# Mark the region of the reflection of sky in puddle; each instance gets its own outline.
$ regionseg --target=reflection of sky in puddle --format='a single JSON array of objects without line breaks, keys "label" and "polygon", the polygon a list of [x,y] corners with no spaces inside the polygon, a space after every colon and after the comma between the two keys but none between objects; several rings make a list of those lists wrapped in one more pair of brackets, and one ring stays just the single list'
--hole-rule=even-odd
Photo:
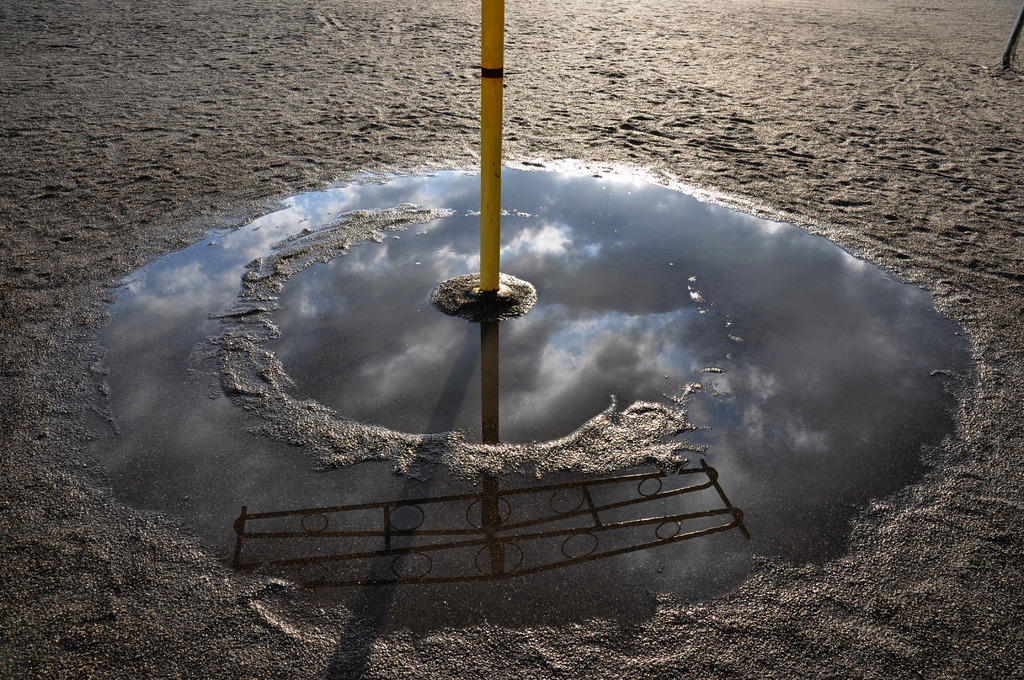
[{"label": "reflection of sky in puddle", "polygon": [[[719,594],[747,574],[752,552],[802,561],[838,555],[853,509],[908,484],[920,469],[918,451],[950,430],[950,400],[934,371],[967,372],[966,346],[953,325],[935,315],[926,294],[789,225],[760,220],[638,181],[510,171],[505,176],[502,270],[534,284],[540,299],[529,315],[501,325],[501,432],[503,441],[544,440],[567,434],[617,398],[622,406],[637,400],[662,401],[697,380],[714,389],[690,398],[690,421],[711,428],[688,437],[709,445],[708,455],[732,501],[744,510],[753,538],[748,544],[732,532],[500,584],[405,587],[393,604],[396,612],[427,608],[438,623],[480,621],[480,611],[524,621],[596,615],[641,616],[651,610],[650,592],[674,592],[687,599]],[[410,203],[455,210],[453,216],[400,231],[301,273],[287,283],[273,317],[282,335],[270,345],[295,383],[294,395],[314,399],[351,418],[413,433],[462,428],[472,440],[480,438],[479,339],[476,326],[435,312],[426,301],[436,282],[477,269],[476,178],[454,172],[304,194],[240,230],[217,236],[137,272],[128,283],[102,339],[109,352],[111,411],[119,432],[96,447],[121,495],[142,506],[178,514],[225,551],[234,543],[230,525],[242,504],[256,512],[471,491],[473,485],[441,475],[428,484],[399,479],[372,463],[318,475],[296,450],[246,433],[254,419],[213,392],[207,376],[190,374],[192,349],[219,328],[207,315],[230,306],[245,265],[289,234],[329,224],[345,211]],[[547,615],[523,613],[544,605]]]}]

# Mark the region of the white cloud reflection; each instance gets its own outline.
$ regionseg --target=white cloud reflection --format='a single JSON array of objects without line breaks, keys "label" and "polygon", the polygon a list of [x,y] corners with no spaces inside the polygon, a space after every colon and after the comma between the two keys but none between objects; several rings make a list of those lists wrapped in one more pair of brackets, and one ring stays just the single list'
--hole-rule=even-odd
[{"label": "white cloud reflection", "polygon": [[572,230],[566,225],[561,225],[553,223],[548,223],[536,228],[523,228],[517,231],[513,238],[501,248],[501,256],[514,257],[525,252],[537,256],[545,255],[558,256],[564,254],[573,247],[573,240],[570,236]]},{"label": "white cloud reflection", "polygon": [[[509,216],[504,223],[503,271],[535,283],[541,299],[528,316],[501,325],[502,436],[519,441],[563,435],[606,407],[610,398],[660,400],[697,379],[714,384],[721,395],[693,398],[690,420],[709,427],[710,455],[733,501],[745,511],[761,547],[786,556],[814,554],[843,531],[847,508],[907,483],[920,445],[942,435],[949,424],[941,410],[950,403],[931,371],[968,366],[964,344],[952,338],[952,326],[935,316],[923,291],[894,283],[877,269],[794,227],[745,216],[632,180],[509,172],[505,180],[506,203],[539,217]],[[121,394],[116,402],[135,428],[167,433],[162,445],[201,469],[205,461],[175,448],[195,445],[178,440],[161,384],[178,384],[190,349],[213,325],[205,315],[229,307],[248,261],[267,254],[273,244],[305,227],[331,223],[344,211],[414,202],[456,210],[455,215],[357,248],[325,265],[312,266],[287,283],[273,319],[283,333],[273,346],[299,393],[335,408],[341,415],[415,432],[437,424],[461,427],[472,433],[479,427],[479,360],[476,327],[430,310],[428,296],[437,282],[477,268],[477,222],[472,216],[476,179],[451,172],[298,197],[279,210],[217,240],[218,246],[190,248],[136,274],[104,339]],[[243,463],[219,469],[225,484],[245,487]],[[180,385],[166,391],[181,400],[206,398],[205,389],[183,394]],[[238,440],[238,424],[234,421],[219,434],[225,443]],[[682,551],[689,555],[720,554],[702,544]],[[701,368],[722,367],[724,374],[702,375]],[[185,410],[203,419],[202,404]]]}]

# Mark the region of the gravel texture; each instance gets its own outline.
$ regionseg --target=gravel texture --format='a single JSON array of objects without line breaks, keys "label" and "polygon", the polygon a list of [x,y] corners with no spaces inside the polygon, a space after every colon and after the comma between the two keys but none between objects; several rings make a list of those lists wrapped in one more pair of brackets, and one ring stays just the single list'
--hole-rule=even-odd
[{"label": "gravel texture", "polygon": [[847,554],[823,565],[765,562],[757,574],[727,598],[689,606],[664,598],[655,617],[639,627],[604,621],[516,630],[494,623],[422,636],[377,631],[372,594],[356,612],[301,606],[283,581],[231,574],[176,518],[138,512],[114,499],[85,446],[106,422],[101,348],[93,343],[118,280],[145,263],[193,242],[212,228],[241,224],[282,197],[364,172],[471,167],[476,163],[478,5],[366,0],[147,0],[6,0],[0,7],[0,282],[0,676],[15,678],[885,678],[1007,679],[1024,676],[1023,542],[1018,527],[1024,503],[1024,348],[1024,198],[1022,168],[1024,78],[994,69],[1020,6],[1012,0],[797,0],[517,2],[508,4],[506,158],[550,167],[562,160],[635,169],[659,181],[692,184],[766,215],[791,220],[933,292],[937,307],[968,331],[978,367],[965,386],[956,434],[925,454],[931,469],[920,483],[867,506],[852,524]]}]

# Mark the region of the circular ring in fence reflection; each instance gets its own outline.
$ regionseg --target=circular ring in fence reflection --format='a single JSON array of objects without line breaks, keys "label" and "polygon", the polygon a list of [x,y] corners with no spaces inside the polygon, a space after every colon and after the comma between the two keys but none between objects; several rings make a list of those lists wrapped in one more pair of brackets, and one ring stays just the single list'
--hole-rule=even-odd
[{"label": "circular ring in fence reflection", "polygon": [[655,533],[658,539],[663,540],[668,540],[676,536],[680,533],[682,527],[682,523],[677,521],[668,521],[660,524],[656,527]]},{"label": "circular ring in fence reflection", "polygon": [[586,500],[583,491],[577,487],[568,487],[554,492],[549,500],[549,507],[555,512],[559,514],[565,514],[573,512],[581,508]]},{"label": "circular ring in fence reflection", "polygon": [[393,530],[407,532],[415,531],[422,525],[425,519],[425,513],[419,505],[411,504],[398,505],[388,513],[388,520],[390,525]]},{"label": "circular ring in fence reflection", "polygon": [[474,555],[474,565],[478,572],[484,575],[498,576],[502,573],[514,572],[522,565],[524,558],[524,553],[517,543],[509,542],[501,544],[503,560],[503,567],[500,571],[494,568],[491,546],[485,545]]},{"label": "circular ring in fence reflection", "polygon": [[661,492],[663,485],[661,477],[647,477],[639,482],[637,488],[637,492],[642,496],[648,497],[656,495]]},{"label": "circular ring in fence reflection", "polygon": [[328,527],[329,521],[326,515],[319,513],[311,513],[302,516],[300,523],[303,530],[309,533],[319,533],[324,531]]},{"label": "circular ring in fence reflection", "polygon": [[417,579],[425,577],[432,571],[433,565],[433,561],[427,554],[418,552],[414,552],[396,556],[392,561],[390,568],[393,574],[400,579]]},{"label": "circular ring in fence reflection", "polygon": [[327,566],[321,563],[308,563],[300,566],[298,570],[298,578],[306,585],[315,585],[327,581],[328,571]]},{"label": "circular ring in fence reflection", "polygon": [[[478,499],[472,502],[467,508],[466,513],[466,522],[475,528],[482,528],[483,524],[481,520],[481,501]],[[498,514],[499,524],[506,522],[511,515],[512,510],[510,504],[504,497],[498,498]]]},{"label": "circular ring in fence reflection", "polygon": [[564,556],[570,559],[580,559],[588,556],[594,552],[599,544],[599,540],[595,534],[591,533],[581,533],[572,535],[566,538],[561,545],[561,551]]}]

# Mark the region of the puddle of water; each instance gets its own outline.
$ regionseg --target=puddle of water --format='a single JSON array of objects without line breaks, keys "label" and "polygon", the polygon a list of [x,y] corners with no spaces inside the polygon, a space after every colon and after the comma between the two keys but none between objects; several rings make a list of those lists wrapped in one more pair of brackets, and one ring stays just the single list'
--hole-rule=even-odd
[{"label": "puddle of water", "polygon": [[[966,343],[953,324],[935,315],[927,295],[791,225],[757,219],[631,178],[509,171],[505,174],[502,270],[534,284],[539,300],[529,315],[499,325],[500,350],[481,355],[481,326],[437,313],[428,300],[438,282],[477,269],[477,177],[456,173],[400,178],[295,196],[280,210],[139,270],[129,281],[100,340],[108,351],[110,405],[116,431],[95,447],[120,495],[134,504],[179,515],[231,559],[237,544],[232,522],[247,507],[238,561],[315,584],[421,578],[427,584],[317,589],[315,598],[379,612],[379,626],[423,628],[490,621],[518,625],[602,616],[634,621],[650,616],[657,592],[694,600],[724,593],[749,574],[755,553],[803,562],[839,555],[853,512],[907,484],[921,471],[920,449],[950,432],[952,402],[942,376],[970,371]],[[727,499],[743,510],[749,541],[735,528],[713,532],[736,519],[704,472],[659,478],[663,492],[650,496],[651,478],[581,487],[595,478],[567,472],[474,481],[430,465],[420,479],[394,476],[388,463],[368,463],[317,473],[300,444],[319,425],[302,423],[277,440],[250,432],[296,410],[267,415],[282,395],[262,396],[255,415],[225,399],[199,358],[209,339],[253,327],[264,333],[251,357],[272,350],[283,374],[267,377],[305,409],[333,409],[333,423],[349,419],[408,433],[464,431],[462,455],[481,454],[481,411],[498,409],[501,441],[528,447],[566,436],[601,413],[630,430],[653,425],[637,402],[655,404],[673,425],[683,422],[679,399],[699,382],[704,389],[687,397],[685,419],[708,430],[652,428],[651,438],[698,469],[702,457],[691,450],[705,445]],[[451,212],[423,215],[341,254],[299,247],[323,236],[347,210],[388,208],[405,202]],[[239,309],[239,282],[255,258],[265,258],[246,275],[269,283],[245,301],[269,311],[218,319],[210,316]],[[652,468],[605,469],[602,478],[652,472]],[[370,439],[346,429],[344,442],[357,449]],[[381,501],[431,498],[436,500],[377,507]],[[514,568],[535,573],[505,580],[501,571]],[[388,556],[378,554],[382,540],[392,543]],[[700,482],[693,493],[670,494]]]}]

